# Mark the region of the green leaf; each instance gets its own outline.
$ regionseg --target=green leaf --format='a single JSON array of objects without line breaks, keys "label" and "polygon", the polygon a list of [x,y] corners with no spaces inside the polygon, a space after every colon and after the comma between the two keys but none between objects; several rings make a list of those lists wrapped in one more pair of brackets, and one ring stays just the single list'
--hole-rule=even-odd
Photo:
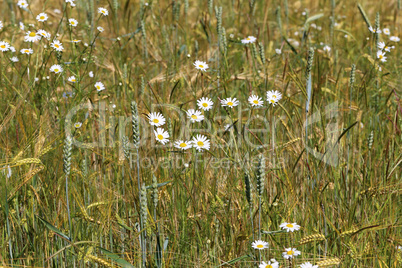
[{"label": "green leaf", "polygon": [[59,230],[59,229],[54,226],[47,221],[43,219],[37,215],[35,215],[47,228],[61,236],[69,241],[71,241],[71,238],[70,238]]},{"label": "green leaf", "polygon": [[[166,181],[168,182],[159,183],[157,184],[157,188],[162,187],[172,182],[173,181]],[[146,186],[146,189],[151,189],[152,187],[152,185],[148,185],[150,186]]]},{"label": "green leaf", "polygon": [[319,19],[325,15],[323,13],[319,13],[319,14],[314,15],[310,17],[306,20],[305,25],[309,24],[310,23],[315,20]]},{"label": "green leaf", "polygon": [[121,258],[116,254],[105,249],[101,247],[98,247],[102,252],[114,261],[119,265],[124,268],[134,268],[134,266],[125,260]]},{"label": "green leaf", "polygon": [[233,264],[244,259],[250,258],[252,256],[248,255],[243,255],[243,256],[236,258],[227,262],[225,262],[220,265],[215,267],[216,268],[220,267],[224,265]]}]

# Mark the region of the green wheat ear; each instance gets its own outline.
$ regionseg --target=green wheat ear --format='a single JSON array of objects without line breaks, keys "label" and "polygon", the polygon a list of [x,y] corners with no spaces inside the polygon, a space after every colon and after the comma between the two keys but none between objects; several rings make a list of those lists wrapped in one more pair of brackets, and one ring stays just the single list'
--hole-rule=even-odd
[{"label": "green wheat ear", "polygon": [[215,7],[215,14],[217,21],[217,28],[218,38],[221,38],[222,32],[222,7]]},{"label": "green wheat ear", "polygon": [[264,47],[262,43],[260,41],[258,44],[259,51],[259,55],[263,65],[265,66],[266,60],[265,56]]},{"label": "green wheat ear", "polygon": [[129,140],[127,136],[123,136],[122,138],[122,142],[123,152],[126,159],[129,160],[130,156],[129,151]]},{"label": "green wheat ear", "polygon": [[257,192],[260,197],[263,194],[265,178],[265,158],[262,154],[259,158],[258,163],[256,178],[257,178]]},{"label": "green wheat ear", "polygon": [[158,204],[158,184],[157,179],[155,175],[153,175],[152,182],[152,197],[154,208],[156,208]]},{"label": "green wheat ear", "polygon": [[245,185],[246,189],[245,190],[247,202],[249,203],[250,206],[252,203],[252,190],[251,186],[250,177],[248,173],[249,172],[245,172],[244,177]]},{"label": "green wheat ear", "polygon": [[308,80],[311,74],[312,67],[314,58],[314,48],[310,48],[309,50],[307,62],[307,66],[305,76],[306,80]]},{"label": "green wheat ear", "polygon": [[224,27],[222,27],[221,43],[221,48],[223,52],[224,55],[227,55],[227,42],[226,31]]},{"label": "green wheat ear", "polygon": [[137,149],[139,147],[140,139],[139,119],[138,112],[137,104],[134,100],[131,104],[132,116],[132,122],[133,140],[134,145]]},{"label": "green wheat ear", "polygon": [[71,167],[71,163],[72,145],[72,138],[69,136],[67,136],[64,143],[63,154],[63,170],[66,175],[69,175],[70,173]]},{"label": "green wheat ear", "polygon": [[378,46],[378,45],[380,41],[380,35],[378,31],[376,30],[380,28],[380,16],[379,12],[376,13],[375,26],[375,39],[376,43],[375,41],[377,48]]},{"label": "green wheat ear", "polygon": [[255,43],[252,43],[251,46],[252,58],[253,56],[254,61],[257,61],[257,54],[258,56],[257,49]]},{"label": "green wheat ear", "polygon": [[208,6],[209,14],[212,14],[213,8],[213,0],[208,0]]}]

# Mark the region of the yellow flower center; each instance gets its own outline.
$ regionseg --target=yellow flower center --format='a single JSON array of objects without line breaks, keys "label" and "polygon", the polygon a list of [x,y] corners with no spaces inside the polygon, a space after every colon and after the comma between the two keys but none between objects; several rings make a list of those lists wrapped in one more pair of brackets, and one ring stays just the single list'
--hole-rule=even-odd
[{"label": "yellow flower center", "polygon": [[155,118],[155,119],[152,120],[152,122],[157,124],[158,122],[159,124],[159,120]]},{"label": "yellow flower center", "polygon": [[32,32],[30,32],[29,36],[31,37],[35,37],[36,35],[36,33]]},{"label": "yellow flower center", "polygon": [[254,100],[253,102],[254,104],[258,104],[259,103],[258,100]]},{"label": "yellow flower center", "polygon": [[75,82],[77,80],[74,78],[70,80],[73,82]]},{"label": "yellow flower center", "polygon": [[163,140],[164,139],[163,135],[160,134],[156,137],[160,140]]},{"label": "yellow flower center", "polygon": [[271,96],[276,99],[278,97],[275,95]]},{"label": "yellow flower center", "polygon": [[0,47],[4,49],[5,48],[7,47],[5,45],[1,45]]},{"label": "yellow flower center", "polygon": [[29,53],[31,51],[27,49],[26,48],[25,53]]},{"label": "yellow flower center", "polygon": [[100,89],[100,86],[98,85],[95,87],[98,89]]},{"label": "yellow flower center", "polygon": [[197,119],[197,116],[195,115],[191,115],[192,120],[193,119]]},{"label": "yellow flower center", "polygon": [[80,124],[76,123],[78,124],[75,124],[76,129],[77,128],[80,127]]},{"label": "yellow flower center", "polygon": [[40,33],[44,36],[46,36],[46,34],[44,33]]},{"label": "yellow flower center", "polygon": [[179,146],[182,148],[186,147],[187,145],[187,144],[183,142],[183,144],[182,142]]},{"label": "yellow flower center", "polygon": [[291,250],[287,252],[287,255],[293,255],[294,253],[295,252]]},{"label": "yellow flower center", "polygon": [[201,141],[198,141],[197,144],[198,146],[203,147],[204,145],[205,144]]},{"label": "yellow flower center", "polygon": [[383,57],[383,55],[381,54],[379,54],[379,59],[382,59]]},{"label": "yellow flower center", "polygon": [[104,14],[106,12],[103,10],[100,12]]},{"label": "yellow flower center", "polygon": [[73,21],[70,23],[73,25],[76,23]]},{"label": "yellow flower center", "polygon": [[209,105],[207,103],[203,103],[202,105],[203,107],[207,107]]},{"label": "yellow flower center", "polygon": [[293,228],[293,226],[294,225],[290,224],[285,225],[289,228]]},{"label": "yellow flower center", "polygon": [[233,102],[228,102],[227,105],[232,106],[233,106]]},{"label": "yellow flower center", "polygon": [[245,40],[251,40],[249,37]]},{"label": "yellow flower center", "polygon": [[57,44],[55,44],[53,45],[57,48],[61,47]]},{"label": "yellow flower center", "polygon": [[44,16],[40,16],[40,19],[43,20],[46,18]]},{"label": "yellow flower center", "polygon": [[259,244],[258,243],[257,248],[263,248],[265,247],[261,244]]},{"label": "yellow flower center", "polygon": [[204,66],[203,65],[199,65],[200,68],[204,68]]},{"label": "yellow flower center", "polygon": [[273,268],[273,266],[268,264],[268,265],[264,267],[266,268]]},{"label": "yellow flower center", "polygon": [[275,100],[271,100],[271,103],[275,103]]}]

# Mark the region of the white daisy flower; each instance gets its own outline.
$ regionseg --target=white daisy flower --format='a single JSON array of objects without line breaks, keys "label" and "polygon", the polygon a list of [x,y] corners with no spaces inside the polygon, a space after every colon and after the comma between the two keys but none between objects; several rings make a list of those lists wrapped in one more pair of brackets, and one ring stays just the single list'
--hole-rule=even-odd
[{"label": "white daisy flower", "polygon": [[295,257],[301,254],[301,252],[297,250],[295,249],[297,248],[285,248],[285,252],[282,253],[283,257],[286,259],[294,258]]},{"label": "white daisy flower", "polygon": [[82,40],[75,39],[70,42],[76,43],[80,43],[81,41]]},{"label": "white daisy flower", "polygon": [[381,50],[383,50],[389,52],[390,52],[390,51],[392,47],[385,46],[387,45],[383,42],[379,42],[378,44],[378,48]]},{"label": "white daisy flower", "polygon": [[369,28],[370,32],[375,33],[381,33],[382,32],[380,28],[378,28],[376,29],[371,26]]},{"label": "white daisy flower", "polygon": [[76,27],[78,25],[78,21],[72,18],[70,18],[69,21],[69,25],[73,27]]},{"label": "white daisy flower", "polygon": [[14,46],[11,46],[10,45],[9,50],[14,53],[15,51],[16,53],[16,50]]},{"label": "white daisy flower", "polygon": [[35,42],[39,40],[40,40],[41,37],[35,32],[28,31],[26,34],[25,38],[24,36],[24,41],[27,42]]},{"label": "white daisy flower", "polygon": [[390,39],[390,41],[397,42],[401,41],[400,40],[400,38],[396,36],[391,36]]},{"label": "white daisy flower", "polygon": [[76,80],[75,76],[71,76],[68,78],[68,82],[70,82],[75,83],[76,81]]},{"label": "white daisy flower", "polygon": [[278,91],[268,91],[267,94],[267,101],[274,106],[275,106],[282,97],[282,94]]},{"label": "white daisy flower", "polygon": [[197,110],[197,111],[193,109],[191,109],[187,111],[187,115],[192,123],[197,122],[199,122],[203,120],[204,119],[204,115],[202,115],[201,111]]},{"label": "white daisy flower", "polygon": [[159,113],[153,112],[155,113],[151,113],[148,115],[149,123],[154,126],[158,127],[164,125],[166,120],[165,119],[161,113]]},{"label": "white daisy flower", "polygon": [[329,53],[331,51],[331,47],[327,45],[326,44],[323,48],[324,51]]},{"label": "white daisy flower", "polygon": [[197,134],[197,136],[192,138],[194,139],[192,141],[193,147],[194,147],[200,152],[204,150],[209,150],[210,146],[210,142],[207,138],[207,137],[203,135]]},{"label": "white daisy flower", "polygon": [[64,50],[64,47],[63,47],[61,42],[57,40],[55,40],[49,45],[57,51],[61,51],[60,52]]},{"label": "white daisy flower", "polygon": [[90,71],[88,75],[90,76],[88,77],[94,77],[93,71]]},{"label": "white daisy flower", "polygon": [[107,16],[108,14],[108,10],[105,8],[98,8],[98,13],[104,15],[102,16]]},{"label": "white daisy flower", "polygon": [[43,22],[47,20],[48,20],[48,15],[45,13],[41,13],[37,15],[36,20],[40,21],[38,22]]},{"label": "white daisy flower", "polygon": [[67,0],[64,2],[69,3],[70,3],[71,6],[74,7],[77,5],[73,2],[76,0]]},{"label": "white daisy flower", "polygon": [[97,82],[96,82],[94,86],[97,90],[99,92],[105,89],[105,87],[103,83],[99,81]]},{"label": "white daisy flower", "polygon": [[15,57],[10,58],[11,61],[15,63],[19,61],[18,57],[14,56]]},{"label": "white daisy flower", "polygon": [[241,40],[242,43],[244,44],[253,43],[257,40],[256,37],[252,36],[248,36],[247,38]]},{"label": "white daisy flower", "polygon": [[103,32],[104,30],[104,28],[100,26],[98,26],[97,29],[99,32]]},{"label": "white daisy flower", "polygon": [[397,246],[396,248],[399,253],[402,253],[402,246]]},{"label": "white daisy flower", "polygon": [[163,129],[161,128],[156,128],[158,129],[154,130],[154,133],[157,141],[162,142],[160,143],[165,144],[170,141],[168,140],[169,136],[169,133]]},{"label": "white daisy flower", "polygon": [[263,102],[262,98],[256,95],[253,95],[248,98],[248,102],[254,107],[259,107],[263,106]]},{"label": "white daisy flower", "polygon": [[20,30],[24,31],[25,28],[23,23],[21,22],[19,22],[19,26]]},{"label": "white daisy flower", "polygon": [[0,22],[0,29],[4,28],[3,27],[3,24],[1,20]]},{"label": "white daisy flower", "polygon": [[78,129],[79,128],[83,125],[82,124],[81,122],[76,122],[75,124],[74,122],[74,127]]},{"label": "white daisy flower", "polygon": [[182,150],[186,150],[192,147],[191,141],[189,141],[177,140],[176,142],[175,140],[174,147],[175,147]]},{"label": "white daisy flower", "polygon": [[275,49],[276,54],[280,55],[282,53],[281,49]]},{"label": "white daisy flower", "polygon": [[279,263],[275,261],[276,262],[272,262],[272,261],[273,260],[267,262],[267,263],[263,261],[259,266],[259,268],[279,268]]},{"label": "white daisy flower", "polygon": [[205,70],[209,68],[209,67],[207,63],[202,61],[197,60],[192,64],[194,65],[196,69],[203,71],[207,71]]},{"label": "white daisy flower", "polygon": [[27,54],[28,56],[29,54],[33,54],[33,50],[30,48],[25,48],[27,49],[22,49],[19,51],[23,54]]},{"label": "white daisy flower", "polygon": [[384,27],[383,32],[385,35],[390,35],[390,31],[389,28],[385,28]]},{"label": "white daisy flower", "polygon": [[5,52],[9,50],[10,50],[10,45],[9,43],[4,41],[0,41],[0,51]]},{"label": "white daisy flower", "polygon": [[387,57],[385,57],[385,52],[384,52],[380,50],[378,51],[377,52],[377,58],[382,62],[386,62]]},{"label": "white daisy flower", "polygon": [[252,247],[255,249],[262,250],[268,248],[268,242],[266,242],[261,240],[257,240],[254,242],[252,242]]},{"label": "white daisy flower", "polygon": [[41,29],[37,31],[37,35],[38,35],[45,38],[49,40],[51,36],[51,34],[42,29]]},{"label": "white daisy flower", "polygon": [[212,109],[213,103],[211,99],[209,98],[204,97],[202,98],[198,100],[197,99],[197,104],[200,109],[207,111],[211,109]]},{"label": "white daisy flower", "polygon": [[63,72],[63,69],[61,65],[56,64],[51,66],[50,71],[55,73],[56,74]]},{"label": "white daisy flower", "polygon": [[21,8],[27,8],[28,6],[28,2],[27,4],[26,0],[20,0],[17,2],[17,6],[19,6]]},{"label": "white daisy flower", "polygon": [[300,225],[299,225],[295,223],[289,223],[286,222],[282,223],[279,227],[283,229],[287,230],[287,232],[294,232],[296,229],[296,231],[300,229]]},{"label": "white daisy flower", "polygon": [[301,263],[300,268],[316,268],[320,267],[318,265],[314,265],[309,262],[306,262],[302,264]]},{"label": "white daisy flower", "polygon": [[233,108],[233,107],[238,105],[239,103],[239,101],[235,98],[231,99],[233,98],[229,98],[221,100],[221,105],[223,106],[227,106],[231,108]]}]

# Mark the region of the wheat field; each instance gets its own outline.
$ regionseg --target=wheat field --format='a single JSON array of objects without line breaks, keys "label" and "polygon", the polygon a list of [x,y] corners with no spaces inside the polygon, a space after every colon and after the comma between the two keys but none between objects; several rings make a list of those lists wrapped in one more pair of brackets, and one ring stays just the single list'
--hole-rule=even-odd
[{"label": "wheat field", "polygon": [[0,236],[0,267],[271,267],[402,267],[402,106],[400,38],[401,34],[401,1],[282,0],[1,0],[0,23]]}]

